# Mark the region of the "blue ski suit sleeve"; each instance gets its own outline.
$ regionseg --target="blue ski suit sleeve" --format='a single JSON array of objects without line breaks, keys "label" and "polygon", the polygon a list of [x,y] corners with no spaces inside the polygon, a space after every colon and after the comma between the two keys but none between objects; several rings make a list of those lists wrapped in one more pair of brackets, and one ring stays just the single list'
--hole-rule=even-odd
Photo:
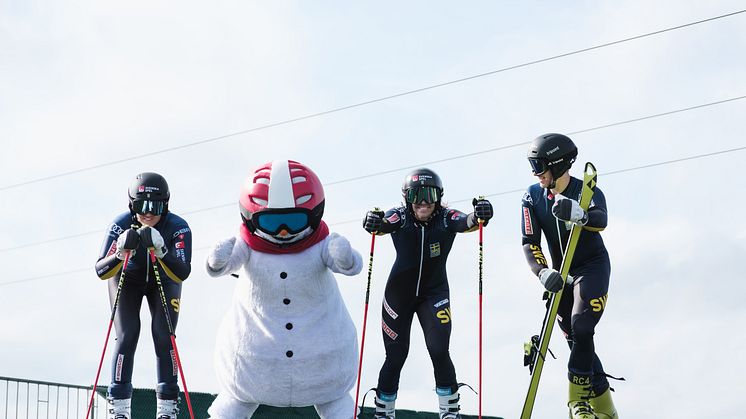
[{"label": "blue ski suit sleeve", "polygon": [[380,230],[376,235],[383,235],[391,233],[398,230],[403,227],[406,221],[406,211],[402,207],[390,209],[384,213],[384,217],[382,221],[382,225]]},{"label": "blue ski suit sleeve", "polygon": [[191,271],[192,236],[190,228],[184,220],[173,214],[169,214],[169,222],[161,232],[168,251],[160,261],[165,273],[173,280],[179,282],[186,280]]},{"label": "blue ski suit sleeve", "polygon": [[522,221],[521,225],[522,231],[522,242],[524,254],[532,272],[538,276],[541,270],[548,267],[547,260],[542,251],[541,242],[542,235],[540,226],[537,220],[531,188],[524,194],[522,201]]},{"label": "blue ski suit sleeve", "polygon": [[478,229],[478,223],[474,214],[474,213],[467,214],[455,209],[443,208],[443,223],[445,228],[450,231],[456,233],[471,232]]},{"label": "blue ski suit sleeve", "polygon": [[584,227],[585,230],[596,232],[602,231],[606,228],[608,221],[608,217],[605,197],[602,191],[598,188],[596,188],[591,203],[587,212],[588,216],[588,220]]},{"label": "blue ski suit sleeve", "polygon": [[100,279],[105,280],[114,276],[122,267],[123,261],[116,257],[117,247],[117,240],[120,234],[131,227],[132,221],[131,216],[127,213],[119,216],[111,223],[107,229],[99,254],[95,267],[97,275]]}]

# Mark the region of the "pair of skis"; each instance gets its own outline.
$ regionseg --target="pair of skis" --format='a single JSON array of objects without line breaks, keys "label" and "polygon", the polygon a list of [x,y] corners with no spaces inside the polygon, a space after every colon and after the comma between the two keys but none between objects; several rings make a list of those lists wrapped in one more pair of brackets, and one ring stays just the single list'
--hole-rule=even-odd
[{"label": "pair of skis", "polygon": [[[564,287],[556,293],[550,293],[549,302],[540,335],[532,337],[529,343],[524,346],[526,352],[524,361],[531,371],[531,380],[524,404],[520,419],[530,419],[532,414],[539,383],[553,329]],[[593,197],[597,180],[596,167],[588,161],[585,166],[581,196],[579,204],[582,209],[587,211]],[[573,225],[564,255],[560,271],[562,278],[566,281],[582,228],[582,226]]]}]

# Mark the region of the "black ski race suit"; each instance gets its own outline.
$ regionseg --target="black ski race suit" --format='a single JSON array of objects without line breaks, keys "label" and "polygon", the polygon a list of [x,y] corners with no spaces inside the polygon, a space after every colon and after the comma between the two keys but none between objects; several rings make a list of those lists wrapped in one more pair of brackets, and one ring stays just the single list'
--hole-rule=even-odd
[{"label": "black ski race suit", "polygon": [[[596,326],[603,314],[606,306],[611,268],[609,257],[600,233],[607,225],[607,208],[603,192],[596,187],[588,212],[588,220],[580,234],[569,272],[575,283],[565,285],[557,316],[559,326],[565,335],[571,350],[567,368],[570,381],[575,377],[591,377],[592,390],[599,396],[610,387],[601,362],[595,351],[593,338]],[[568,242],[572,225],[556,218],[551,211],[556,199],[550,190],[542,188],[538,183],[529,187],[522,200],[522,243],[525,255],[532,270],[537,276],[542,269],[548,266],[541,247],[542,231],[546,237],[554,269],[560,271],[564,250]],[[561,195],[579,202],[582,189],[582,181],[572,176],[570,182]]]},{"label": "black ski race suit", "polygon": [[380,371],[377,388],[381,392],[394,395],[398,390],[400,375],[409,350],[411,323],[416,312],[423,331],[427,348],[433,364],[437,388],[458,388],[455,369],[449,354],[449,343],[451,331],[451,312],[449,296],[449,287],[446,271],[446,261],[457,233],[477,230],[478,226],[474,213],[466,214],[457,210],[437,206],[428,222],[417,221],[409,208],[403,207],[392,208],[385,213],[382,227],[378,234],[391,234],[396,252],[396,258],[387,281],[382,306],[382,327],[386,358]]},{"label": "black ski race suit", "polygon": [[[178,370],[159,289],[147,249],[141,243],[130,258],[124,276],[124,281],[115,315],[116,342],[112,365],[112,377],[108,392],[110,397],[117,399],[131,398],[134,357],[140,333],[140,309],[144,296],[147,300],[152,319],[151,328],[157,360],[157,395],[159,399],[173,400],[178,398],[179,389],[177,379]],[[181,282],[189,276],[191,270],[192,232],[184,219],[167,211],[154,227],[161,235],[168,250],[162,259],[157,259],[159,273],[173,328],[177,326],[181,292]],[[132,213],[128,212],[117,217],[108,229],[96,265],[97,275],[103,280],[108,280],[109,297],[112,308],[115,300],[123,262],[116,257],[118,236],[128,228],[141,227]]]}]

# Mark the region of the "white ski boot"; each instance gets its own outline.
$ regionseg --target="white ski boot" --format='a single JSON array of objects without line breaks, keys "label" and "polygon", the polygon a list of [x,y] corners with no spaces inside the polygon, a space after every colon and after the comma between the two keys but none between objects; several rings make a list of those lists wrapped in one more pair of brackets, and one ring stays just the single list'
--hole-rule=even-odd
[{"label": "white ski boot", "polygon": [[440,419],[460,419],[461,417],[459,413],[460,409],[460,405],[458,404],[460,397],[458,390],[454,393],[449,395],[438,395],[439,403],[439,409]]},{"label": "white ski boot", "polygon": [[108,412],[107,419],[131,419],[131,399],[117,399],[107,398]]},{"label": "white ski boot", "polygon": [[395,406],[396,394],[391,395],[380,393],[377,390],[374,401],[375,407],[375,412],[374,419],[395,419]]},{"label": "white ski boot", "polygon": [[178,406],[178,400],[167,400],[157,399],[157,406],[156,419],[177,419],[179,411]]}]

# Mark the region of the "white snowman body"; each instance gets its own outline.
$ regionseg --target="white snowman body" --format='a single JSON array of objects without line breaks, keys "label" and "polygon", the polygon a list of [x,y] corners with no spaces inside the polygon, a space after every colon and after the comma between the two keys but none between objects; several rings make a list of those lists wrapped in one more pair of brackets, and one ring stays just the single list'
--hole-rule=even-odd
[{"label": "white snowman body", "polygon": [[[253,251],[239,236],[235,240],[229,263],[219,271],[207,270],[212,277],[242,271],[236,285],[232,302],[218,332],[215,354],[216,372],[222,392],[243,403],[277,406],[302,406],[317,405],[340,399],[351,390],[356,380],[358,347],[356,330],[339,290],[333,272],[352,276],[362,270],[362,259],[359,253],[352,249],[344,237],[332,233],[318,243],[300,252],[280,254]],[[353,264],[345,267],[340,267],[340,261]]]}]

